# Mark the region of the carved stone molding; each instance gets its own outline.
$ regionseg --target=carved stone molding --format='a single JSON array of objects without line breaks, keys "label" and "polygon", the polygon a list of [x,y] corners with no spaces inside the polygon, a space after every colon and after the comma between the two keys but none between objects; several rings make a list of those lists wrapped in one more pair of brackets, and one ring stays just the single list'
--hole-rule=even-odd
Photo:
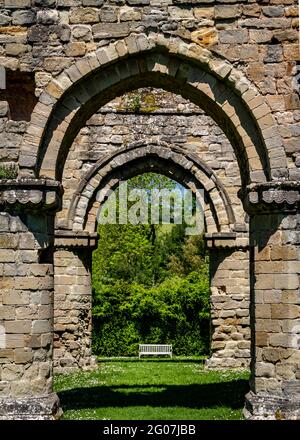
[{"label": "carved stone molding", "polygon": [[259,213],[278,212],[292,212],[299,211],[300,203],[300,181],[279,181],[277,182],[268,182],[261,184],[256,184],[250,185],[245,189],[239,190],[239,196],[243,203],[245,211],[251,215]]},{"label": "carved stone molding", "polygon": [[98,235],[97,233],[91,233],[83,231],[73,232],[75,231],[61,230],[55,230],[55,242],[54,244],[56,248],[87,248],[94,249],[97,247]]},{"label": "carved stone molding", "polygon": [[248,233],[242,233],[230,232],[221,233],[205,234],[205,238],[208,249],[223,248],[247,248],[249,245],[249,238]]},{"label": "carved stone molding", "polygon": [[47,396],[34,396],[30,397],[26,396],[22,396],[14,398],[6,397],[0,399],[0,420],[54,420],[58,419],[62,416],[63,412],[60,406],[60,402],[56,393],[52,393]]},{"label": "carved stone molding", "polygon": [[[265,419],[274,420],[300,420],[300,405],[299,394],[298,397],[295,393],[292,395],[290,394],[286,396],[268,395],[257,395],[250,391],[245,398],[245,405],[243,413],[246,419],[255,420],[267,420]],[[293,385],[299,389],[298,381]]]},{"label": "carved stone molding", "polygon": [[46,179],[9,179],[9,180],[0,180],[0,209],[4,211],[24,212],[25,211],[56,211],[60,210],[61,202],[61,196],[63,191],[60,182]]}]

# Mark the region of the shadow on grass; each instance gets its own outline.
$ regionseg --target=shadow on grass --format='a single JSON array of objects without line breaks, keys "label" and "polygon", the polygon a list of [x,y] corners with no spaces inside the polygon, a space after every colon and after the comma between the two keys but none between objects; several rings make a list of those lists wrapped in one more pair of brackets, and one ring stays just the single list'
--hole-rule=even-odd
[{"label": "shadow on grass", "polygon": [[[224,406],[233,409],[238,409],[243,407],[244,401],[244,397],[249,388],[248,380],[239,379],[221,383],[203,384],[179,385],[168,385],[162,384],[134,386],[129,385],[107,386],[101,386],[82,388],[77,388],[63,391],[58,393],[62,406],[65,411],[70,410],[90,408],[113,407],[132,407],[143,406],[166,407],[180,406],[193,409],[210,408]],[[153,388],[159,389],[153,392]]]}]

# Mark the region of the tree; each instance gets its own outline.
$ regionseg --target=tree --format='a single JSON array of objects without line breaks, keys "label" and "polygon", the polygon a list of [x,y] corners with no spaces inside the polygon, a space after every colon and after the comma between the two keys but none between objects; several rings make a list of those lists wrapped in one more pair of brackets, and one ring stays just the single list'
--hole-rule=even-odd
[{"label": "tree", "polygon": [[[172,343],[177,354],[198,354],[206,352],[208,346],[209,306],[209,287],[206,252],[202,236],[185,236],[185,224],[158,225],[142,224],[135,225],[100,224],[98,228],[99,234],[99,245],[93,256],[93,284],[94,348],[99,355],[135,355],[139,341],[158,343],[163,341]],[[133,188],[146,189],[149,199],[149,209],[151,209],[151,189],[175,189],[179,184],[163,176],[149,173],[128,180],[128,191]]]}]

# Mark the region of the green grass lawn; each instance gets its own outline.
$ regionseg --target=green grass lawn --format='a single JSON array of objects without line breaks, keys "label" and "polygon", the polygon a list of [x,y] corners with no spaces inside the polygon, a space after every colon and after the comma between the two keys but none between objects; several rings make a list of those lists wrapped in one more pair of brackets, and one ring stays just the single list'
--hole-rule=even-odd
[{"label": "green grass lawn", "polygon": [[95,371],[55,376],[55,390],[59,395],[64,413],[64,419],[151,420],[209,420],[242,419],[242,410],[244,402],[244,396],[248,389],[248,372],[239,372],[229,371],[223,372],[205,371],[203,367],[203,360],[198,358],[157,359],[141,360],[126,358],[120,359],[99,359],[99,368]]}]

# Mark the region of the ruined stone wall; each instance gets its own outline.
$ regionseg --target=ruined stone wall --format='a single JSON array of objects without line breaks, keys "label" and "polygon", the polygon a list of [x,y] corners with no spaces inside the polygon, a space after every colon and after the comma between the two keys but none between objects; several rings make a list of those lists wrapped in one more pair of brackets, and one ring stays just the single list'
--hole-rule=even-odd
[{"label": "ruined stone wall", "polygon": [[250,326],[250,293],[249,270],[249,253],[247,249],[221,248],[210,249],[211,304],[212,319],[211,348],[212,355],[207,361],[208,368],[235,368],[248,367],[250,363],[250,345],[251,341]]},{"label": "ruined stone wall", "polygon": [[89,249],[71,249],[57,248],[54,253],[54,265],[55,269],[54,286],[55,291],[54,308],[54,361],[53,365],[55,373],[66,373],[75,371],[81,368],[86,369],[94,364],[91,355],[92,308],[91,285],[91,279],[90,275],[91,265],[91,253]]},{"label": "ruined stone wall", "polygon": [[[146,64],[152,68],[151,49],[163,86],[169,81],[177,84],[177,74],[186,82],[191,66],[200,66],[196,78],[208,69],[198,90],[191,85],[192,74],[185,88],[197,93],[197,103],[201,106],[201,96],[229,137],[237,152],[246,156],[239,160],[241,178],[246,186],[250,181],[259,183],[243,189],[242,197],[245,211],[250,215],[250,295],[252,380],[245,413],[250,418],[299,418],[299,236],[300,122],[299,87],[298,9],[296,0],[264,0],[255,2],[244,0],[116,0],[0,0],[0,66],[6,69],[6,87],[0,90],[0,162],[22,164],[21,176],[34,176],[35,156],[53,103],[59,101],[53,111],[62,129],[54,131],[44,159],[46,176],[56,177],[56,155],[66,123],[63,117],[66,100],[59,98],[69,85],[80,106],[84,109],[85,91],[72,84],[90,73],[91,85],[85,93],[90,106],[99,82],[112,100],[106,85],[114,85],[91,72],[124,55],[139,52],[141,61],[146,50]],[[0,350],[0,418],[54,418],[59,416],[59,403],[52,391],[53,270],[54,210],[59,210],[59,186],[48,180],[20,180],[1,183],[0,194],[1,213],[0,248],[1,291],[0,296],[0,337],[5,336],[5,348]],[[66,186],[63,217],[71,197],[71,179],[73,185],[105,147],[118,149],[120,139],[140,137],[143,132],[157,136],[156,131],[147,131],[145,121],[151,119],[169,133],[184,129],[186,151],[193,149],[205,161],[218,164],[216,171],[224,182],[238,216],[244,217],[235,196],[239,184],[235,171],[234,159],[226,141],[206,116],[199,115],[209,133],[194,135],[190,130],[195,116],[184,115],[189,124],[180,126],[178,115],[172,115],[171,123],[159,125],[165,115],[154,115],[97,113],[79,135],[68,158],[64,177]],[[224,302],[224,278],[246,280],[246,269],[234,268],[234,262],[244,262],[238,247],[224,257],[221,250],[212,257],[214,320],[216,331],[214,359],[228,358],[226,353],[233,351],[236,359],[249,346],[248,329],[242,339],[227,340],[227,323],[233,338],[239,319],[241,324],[239,339],[246,321],[247,288],[238,299],[233,281]],[[73,351],[75,362],[79,362],[80,353],[63,334],[58,344]],[[129,128],[126,133],[116,133],[113,122],[122,117]],[[84,303],[65,294],[68,317],[72,318],[73,305]],[[34,115],[26,138],[24,132],[29,124],[35,101],[43,94],[43,99]],[[172,54],[180,61],[179,72],[168,70]],[[130,76],[136,76],[134,55],[125,67]],[[227,309],[232,313],[233,300],[235,324],[224,321]],[[246,130],[256,126],[258,136],[251,139]],[[120,79],[119,64],[109,71]],[[72,156],[76,148],[84,150],[80,158]],[[96,50],[119,40],[125,40],[99,51],[95,55]],[[56,82],[50,82],[69,67],[65,74]],[[189,136],[201,138],[200,147],[197,141],[190,142]],[[57,278],[57,286],[65,286],[63,278]],[[21,143],[23,147],[22,162],[18,157]],[[227,117],[236,125],[230,131]],[[218,86],[210,95],[213,80]],[[99,142],[99,134],[104,135],[106,142]],[[87,145],[92,153],[92,158],[87,155]],[[66,116],[71,119],[72,105]],[[76,258],[69,260],[77,268]],[[251,162],[249,181],[247,166]],[[89,63],[84,57],[92,54]]]},{"label": "ruined stone wall", "polygon": [[163,141],[170,145],[178,146],[189,152],[197,155],[215,174],[223,184],[230,199],[236,219],[236,224],[245,225],[245,214],[240,200],[237,193],[241,185],[241,181],[237,161],[232,146],[222,131],[211,118],[207,116],[197,107],[179,96],[157,89],[142,89],[116,99],[103,108],[88,121],[86,126],[80,131],[69,152],[64,170],[63,179],[64,192],[63,201],[63,210],[57,214],[57,225],[59,226],[66,223],[69,207],[80,181],[96,162],[107,154],[112,154],[125,147],[135,142],[146,143]]},{"label": "ruined stone wall", "polygon": [[1,288],[0,322],[3,326],[5,333],[4,339],[5,349],[0,349],[0,397],[10,395],[21,396],[25,394],[30,395],[44,395],[49,393],[52,388],[52,359],[53,291],[53,264],[51,260],[47,261],[46,249],[51,243],[51,236],[54,232],[48,229],[47,220],[40,215],[24,215],[27,219],[7,213],[1,213],[0,218],[0,266],[1,276],[0,280]]},{"label": "ruined stone wall", "polygon": [[[24,91],[18,91],[18,97],[25,93],[27,102],[34,100],[34,95],[38,96],[51,79],[80,58],[113,41],[126,37],[131,33],[158,33],[167,36],[177,36],[186,41],[192,41],[219,54],[239,68],[266,98],[279,125],[283,140],[283,145],[288,155],[291,178],[299,178],[299,122],[300,118],[299,105],[299,93],[296,78],[297,68],[296,63],[299,59],[298,40],[298,9],[296,0],[264,0],[260,2],[217,0],[201,0],[194,2],[182,0],[94,0],[0,0],[0,65],[11,71],[34,73],[35,87],[24,86]],[[0,131],[5,135],[1,137],[0,150],[0,160],[5,162],[18,160],[18,149],[24,125],[18,124],[13,127],[8,121],[16,112],[10,112],[7,97],[0,89]],[[30,108],[28,114],[24,116],[24,120],[30,119]],[[14,80],[7,75],[9,83]],[[20,83],[25,83],[23,78]]]}]

